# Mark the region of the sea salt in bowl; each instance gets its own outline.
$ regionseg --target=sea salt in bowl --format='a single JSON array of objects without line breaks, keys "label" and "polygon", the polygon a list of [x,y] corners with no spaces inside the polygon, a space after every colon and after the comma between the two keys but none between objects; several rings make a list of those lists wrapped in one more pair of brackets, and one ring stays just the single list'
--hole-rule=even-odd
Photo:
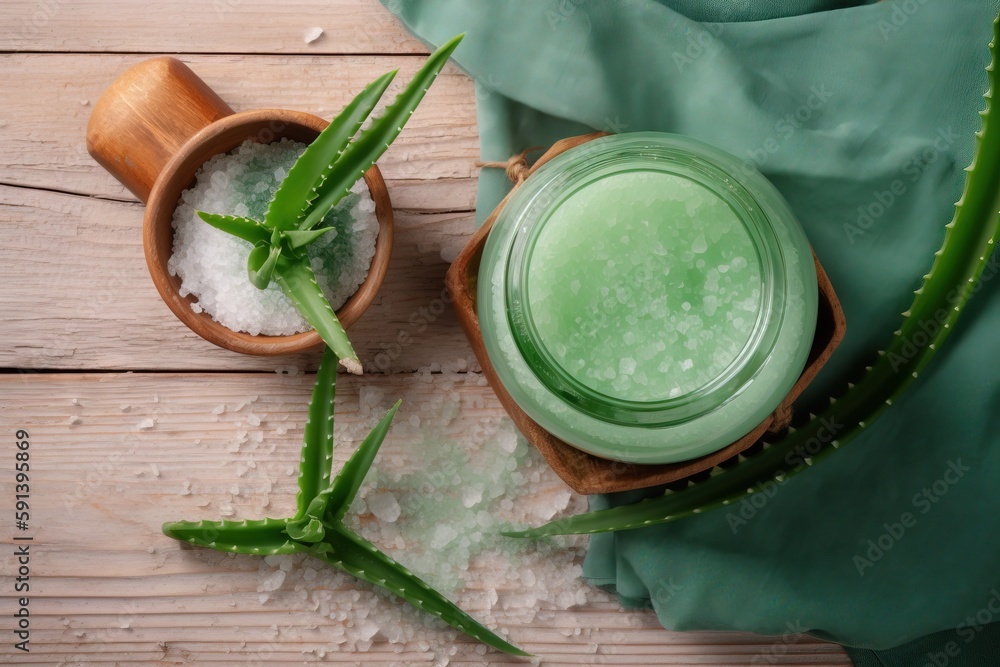
[{"label": "sea salt in bowl", "polygon": [[[92,157],[146,204],[142,241],[148,268],[158,292],[172,312],[194,332],[214,344],[238,352],[257,355],[281,355],[319,346],[323,341],[313,329],[289,335],[269,335],[235,331],[214,320],[197,302],[197,297],[182,290],[181,277],[170,273],[168,265],[174,249],[173,217],[183,192],[195,185],[195,173],[215,155],[228,153],[248,140],[268,144],[286,139],[308,144],[329,124],[320,117],[298,111],[265,109],[236,114],[203,80],[176,58],[160,56],[137,63],[117,78],[95,104],[87,125],[87,148]],[[388,192],[377,166],[372,166],[363,176],[373,204],[379,227],[370,266],[364,281],[335,312],[345,329],[359,318],[375,298],[386,273],[393,242],[393,217]],[[238,211],[219,211],[230,215]]]},{"label": "sea salt in bowl", "polygon": [[[173,218],[174,250],[168,264],[169,273],[182,278],[181,296],[193,295],[199,301],[191,307],[198,312],[203,310],[229,329],[256,335],[293,335],[313,328],[274,281],[265,289],[258,289],[247,278],[247,264],[252,244],[209,225],[199,217],[198,211],[263,220],[275,192],[307,147],[305,143],[282,140],[266,144],[247,140],[234,151],[211,158],[196,174],[196,186],[184,191]],[[364,181],[360,179],[350,191],[316,226],[330,230],[304,249],[318,284],[332,308],[338,309],[354,294],[366,277],[375,249],[378,227],[374,204]]]},{"label": "sea salt in bowl", "polygon": [[[173,313],[198,335],[221,347],[242,353],[258,355],[280,355],[316,347],[323,344],[319,334],[312,329],[298,333],[279,335],[234,330],[217,321],[198,301],[198,296],[182,286],[182,275],[171,271],[171,258],[175,249],[174,215],[184,192],[194,185],[196,172],[214,156],[232,151],[248,140],[260,143],[272,143],[285,139],[308,144],[326,127],[327,121],[306,113],[284,110],[259,110],[228,116],[209,125],[184,144],[163,169],[150,194],[145,217],[143,238],[147,264],[159,293]],[[385,276],[392,245],[392,212],[387,190],[377,166],[373,166],[364,176],[364,183],[374,205],[378,228],[374,251],[366,277],[357,289],[335,312],[345,328],[350,327],[371,304]]]}]

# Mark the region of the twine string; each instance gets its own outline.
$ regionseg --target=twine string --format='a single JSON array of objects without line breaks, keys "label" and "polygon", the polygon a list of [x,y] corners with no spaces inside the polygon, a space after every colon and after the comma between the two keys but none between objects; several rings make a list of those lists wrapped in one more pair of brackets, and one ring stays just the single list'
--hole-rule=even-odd
[{"label": "twine string", "polygon": [[528,148],[517,154],[514,154],[505,161],[477,161],[476,166],[483,168],[495,168],[504,170],[508,179],[512,182],[518,185],[528,178],[531,168],[528,163],[527,157],[529,153],[543,149],[544,147],[536,146]]}]

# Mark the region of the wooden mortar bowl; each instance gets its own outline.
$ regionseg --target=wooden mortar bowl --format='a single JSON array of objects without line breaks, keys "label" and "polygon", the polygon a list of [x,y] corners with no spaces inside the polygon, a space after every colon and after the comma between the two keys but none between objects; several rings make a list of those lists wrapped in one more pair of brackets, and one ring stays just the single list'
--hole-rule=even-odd
[{"label": "wooden mortar bowl", "polygon": [[[210,157],[233,150],[247,139],[266,144],[284,138],[309,144],[329,123],[321,118],[299,111],[264,109],[235,114],[230,107],[183,63],[171,57],[158,57],[137,64],[116,80],[96,103],[87,127],[87,151],[105,168],[146,204],[143,231],[143,244],[147,266],[159,294],[171,311],[195,333],[220,347],[241,353],[266,356],[287,354],[321,346],[322,340],[315,330],[284,336],[253,335],[232,330],[213,320],[209,313],[193,311],[194,296],[180,296],[180,278],[170,275],[166,267],[173,250],[172,217],[182,191],[194,185],[194,174]],[[373,165],[364,175],[379,224],[374,256],[365,281],[336,313],[345,330],[358,320],[375,298],[387,272],[393,241],[393,213],[387,189],[378,167]]]}]

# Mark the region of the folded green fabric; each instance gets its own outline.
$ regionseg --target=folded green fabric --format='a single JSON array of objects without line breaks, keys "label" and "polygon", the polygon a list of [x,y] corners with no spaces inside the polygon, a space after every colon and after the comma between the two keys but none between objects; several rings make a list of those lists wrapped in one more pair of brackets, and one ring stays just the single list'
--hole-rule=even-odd
[{"label": "folded green fabric", "polygon": [[[729,0],[474,2],[464,0],[384,1],[422,40],[437,44],[459,31],[468,33],[455,59],[476,81],[483,159],[502,160],[521,149],[594,129],[614,132],[656,130],[692,135],[747,159],[771,179],[796,211],[842,302],[849,325],[845,341],[797,408],[808,408],[845,384],[889,338],[931,261],[961,190],[979,120],[996,0],[898,0],[876,3],[823,0],[734,3]],[[857,440],[817,467],[734,508],[655,527],[593,537],[584,573],[597,583],[613,585],[626,603],[651,604],[668,628],[747,630],[768,635],[803,631],[856,647],[886,649],[938,631],[959,632],[970,616],[981,626],[995,620],[993,593],[1000,585],[1000,532],[995,529],[1000,458],[994,415],[1000,414],[1000,305],[996,254],[984,274],[983,285],[947,344],[907,394]],[[508,188],[499,170],[483,170],[478,205],[482,220]],[[653,491],[594,498],[594,508],[635,500]]]}]

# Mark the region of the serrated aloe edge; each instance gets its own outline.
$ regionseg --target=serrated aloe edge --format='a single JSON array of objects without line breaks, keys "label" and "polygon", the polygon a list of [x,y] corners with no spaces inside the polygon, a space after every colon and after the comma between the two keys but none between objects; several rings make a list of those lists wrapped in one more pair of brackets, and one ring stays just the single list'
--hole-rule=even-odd
[{"label": "serrated aloe edge", "polygon": [[262,555],[305,553],[366,582],[385,589],[479,641],[506,653],[522,656],[530,655],[492,632],[414,574],[345,526],[343,518],[354,499],[388,431],[399,402],[395,404],[367,436],[331,483],[331,463],[333,459],[334,404],[337,358],[327,347],[317,374],[305,428],[298,481],[297,512],[290,518],[231,521],[185,521],[164,523],[164,535],[198,546],[225,552]]},{"label": "serrated aloe edge", "polygon": [[536,528],[503,533],[515,537],[536,537],[561,534],[586,534],[634,529],[676,520],[729,505],[763,489],[763,484],[780,482],[812,466],[860,434],[892,404],[926,366],[943,343],[973,292],[995,246],[1000,224],[1000,133],[992,96],[997,84],[995,46],[1000,35],[1000,16],[994,22],[994,33],[990,48],[991,61],[987,68],[988,82],[981,128],[977,133],[972,164],[965,169],[966,177],[962,198],[957,202],[953,220],[945,226],[944,240],[909,309],[903,313],[903,323],[863,376],[837,397],[831,398],[829,406],[798,429],[790,429],[783,438],[763,445],[762,450],[733,467],[713,469],[709,477],[686,488],[629,505],[559,519]]},{"label": "serrated aloe edge", "polygon": [[394,78],[396,71],[389,72],[375,80],[359,93],[307,148],[295,163],[275,193],[262,221],[242,217],[197,212],[206,223],[253,244],[248,260],[248,278],[254,286],[264,290],[275,281],[302,315],[333,351],[348,372],[362,374],[362,366],[344,329],[316,281],[306,251],[307,246],[332,229],[316,227],[394,141],[464,35],[458,35],[444,44],[432,54],[392,104],[365,129],[361,128]]}]

